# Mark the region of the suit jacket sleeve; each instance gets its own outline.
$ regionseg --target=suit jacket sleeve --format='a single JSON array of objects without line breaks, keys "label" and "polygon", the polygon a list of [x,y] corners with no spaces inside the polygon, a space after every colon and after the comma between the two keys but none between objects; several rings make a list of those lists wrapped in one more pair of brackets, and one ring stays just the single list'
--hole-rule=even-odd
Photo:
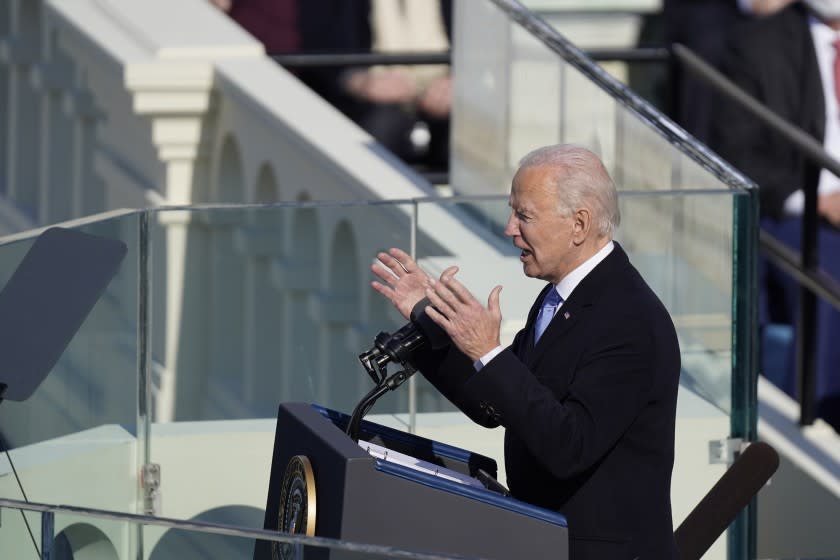
[{"label": "suit jacket sleeve", "polygon": [[[555,476],[565,478],[579,473],[598,463],[631,425],[647,402],[653,377],[650,370],[656,341],[647,323],[628,317],[614,317],[607,328],[599,329],[577,358],[577,364],[564,363],[563,355],[548,355],[545,359],[550,365],[532,373],[509,348],[464,382],[466,391],[492,411],[496,419],[525,444],[533,456]],[[573,368],[572,380],[565,389],[553,384],[554,367],[565,378],[567,368]]]},{"label": "suit jacket sleeve", "polygon": [[[476,396],[466,384],[474,375],[479,375],[470,359],[453,345],[447,347],[439,350],[426,350],[415,355],[413,364],[435,388],[474,422],[484,427],[494,428],[500,425],[498,420],[492,410],[488,410],[486,403]],[[525,329],[515,336],[512,347],[517,348],[522,343]],[[538,307],[535,303],[529,311],[528,324],[534,321]],[[549,286],[546,286],[540,294],[538,301],[542,298]]]},{"label": "suit jacket sleeve", "polygon": [[499,426],[499,422],[482,407],[480,401],[475,395],[470,393],[467,383],[473,375],[482,375],[474,370],[474,366],[467,356],[460,352],[453,344],[447,348],[435,351],[431,350],[421,353],[415,357],[414,365],[435,388],[474,422],[488,428],[494,428]]}]

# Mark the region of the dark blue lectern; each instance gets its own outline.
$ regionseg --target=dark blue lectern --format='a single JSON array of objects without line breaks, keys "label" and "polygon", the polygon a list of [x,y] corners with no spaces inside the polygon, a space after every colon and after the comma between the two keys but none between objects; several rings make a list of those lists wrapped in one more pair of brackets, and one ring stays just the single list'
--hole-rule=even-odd
[{"label": "dark blue lectern", "polygon": [[[566,519],[560,514],[524,503],[489,488],[477,481],[488,473],[495,477],[496,465],[493,459],[369,422],[362,422],[358,444],[344,433],[349,416],[313,405],[294,403],[279,406],[264,528],[363,543],[386,545],[410,551],[505,559],[516,558],[564,560],[568,558]],[[254,559],[295,557],[267,542],[257,542]],[[333,559],[341,554],[323,552]]]}]

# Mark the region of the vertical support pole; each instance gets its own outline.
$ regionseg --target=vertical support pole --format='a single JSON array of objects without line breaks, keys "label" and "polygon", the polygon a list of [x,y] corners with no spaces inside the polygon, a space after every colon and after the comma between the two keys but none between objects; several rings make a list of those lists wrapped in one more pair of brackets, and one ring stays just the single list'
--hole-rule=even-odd
[{"label": "vertical support pole", "polygon": [[[142,477],[146,467],[151,461],[151,429],[151,338],[150,315],[151,297],[149,268],[150,264],[149,256],[151,251],[149,229],[149,211],[138,213],[138,288],[137,331],[137,368],[138,390],[137,425],[138,448],[141,454],[137,467],[138,476]],[[144,559],[143,540],[143,524],[135,524],[136,556],[138,560]],[[138,486],[141,510],[145,513],[148,509],[146,501],[147,493],[142,481]]]},{"label": "vertical support pole", "polygon": [[[757,261],[758,239],[758,189],[750,189],[744,192],[734,194],[733,209],[733,255],[735,259],[733,266],[733,333],[730,424],[730,437],[753,442],[757,437],[758,310],[758,265]],[[733,560],[755,559],[756,555],[756,502],[755,497],[730,526],[727,534],[728,544],[728,559]]]},{"label": "vertical support pole", "polygon": [[[409,420],[408,431],[413,434],[416,433],[417,395],[417,376],[413,375],[408,379],[409,389]],[[417,200],[412,200],[412,211],[410,225],[410,255],[416,262],[417,258],[417,239],[418,217],[418,204]]]},{"label": "vertical support pole", "polygon": [[[799,306],[796,327],[796,371],[800,409],[800,426],[812,425],[817,416],[816,365],[817,315],[817,296],[805,286],[800,286]],[[802,269],[809,272],[817,271],[819,266],[817,195],[819,172],[811,168],[805,181],[805,197],[801,236]]]},{"label": "vertical support pole", "polygon": [[54,513],[50,511],[45,511],[41,513],[41,560],[52,560],[54,547]]}]

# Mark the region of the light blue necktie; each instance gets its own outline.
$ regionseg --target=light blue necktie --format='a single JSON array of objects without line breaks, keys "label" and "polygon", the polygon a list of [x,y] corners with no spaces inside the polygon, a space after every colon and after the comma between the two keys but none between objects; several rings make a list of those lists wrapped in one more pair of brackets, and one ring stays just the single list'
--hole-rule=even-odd
[{"label": "light blue necktie", "polygon": [[536,344],[550,323],[558,308],[564,301],[553,286],[544,299],[536,320],[534,344]]}]

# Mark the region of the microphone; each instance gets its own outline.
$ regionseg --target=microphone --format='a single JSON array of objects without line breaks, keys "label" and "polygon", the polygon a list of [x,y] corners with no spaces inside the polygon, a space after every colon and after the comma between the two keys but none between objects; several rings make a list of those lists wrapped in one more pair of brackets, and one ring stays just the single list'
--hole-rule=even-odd
[{"label": "microphone", "polygon": [[[375,338],[373,348],[359,355],[359,360],[376,385],[356,406],[348,422],[346,433],[357,443],[362,419],[382,395],[389,390],[394,390],[407,380],[416,370],[411,361],[413,354],[420,348],[428,346],[434,349],[445,348],[449,343],[449,336],[425,314],[425,307],[432,304],[426,297],[412,307],[409,322],[394,333],[380,332]],[[405,368],[388,377],[386,367],[392,361],[400,364]]]},{"label": "microphone", "polygon": [[428,346],[434,349],[442,349],[451,343],[445,331],[425,314],[425,307],[431,305],[429,298],[423,298],[412,309],[409,322],[394,333],[380,332],[375,338],[373,348],[359,355],[359,360],[377,385],[385,379],[385,367],[392,361],[404,365],[410,362],[412,355],[421,347]]},{"label": "microphone", "polygon": [[450,344],[450,340],[447,333],[425,313],[425,308],[431,305],[429,298],[423,298],[414,306],[410,314],[410,320],[422,334],[426,339],[433,350],[444,348]]}]

